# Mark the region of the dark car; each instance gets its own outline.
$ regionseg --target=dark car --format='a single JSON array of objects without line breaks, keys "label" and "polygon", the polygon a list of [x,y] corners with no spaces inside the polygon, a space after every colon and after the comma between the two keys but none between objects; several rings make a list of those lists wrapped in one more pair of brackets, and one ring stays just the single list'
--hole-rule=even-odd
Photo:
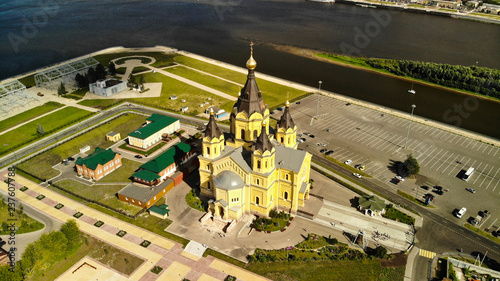
[{"label": "dark car", "polygon": [[135,155],[134,157],[138,159],[144,158],[140,155]]},{"label": "dark car", "polygon": [[296,104],[301,104],[301,102],[299,101],[297,101]]},{"label": "dark car", "polygon": [[425,190],[429,190],[429,187],[424,185],[420,186],[420,187]]},{"label": "dark car", "polygon": [[324,154],[326,155],[330,155],[334,153],[334,151],[332,150],[329,151]]},{"label": "dark car", "polygon": [[433,189],[433,192],[439,195],[443,195],[445,193],[441,190]]},{"label": "dark car", "polygon": [[441,191],[443,190],[443,187],[441,186],[434,186],[435,189]]},{"label": "dark car", "polygon": [[74,161],[75,159],[76,158],[70,157],[68,157],[68,161]]},{"label": "dark car", "polygon": [[314,138],[316,136],[312,135],[309,135],[310,138]]},{"label": "dark car", "polygon": [[321,148],[320,153],[324,153],[328,151],[328,149],[322,149]]}]

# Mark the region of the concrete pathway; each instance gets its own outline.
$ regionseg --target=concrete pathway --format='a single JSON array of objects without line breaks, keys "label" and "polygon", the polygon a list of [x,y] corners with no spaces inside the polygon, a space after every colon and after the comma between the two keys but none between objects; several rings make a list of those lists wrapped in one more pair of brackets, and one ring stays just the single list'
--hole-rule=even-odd
[{"label": "concrete pathway", "polygon": [[[109,244],[135,254],[146,261],[128,278],[131,280],[181,280],[185,278],[193,280],[201,279],[201,276],[206,275],[217,280],[222,280],[230,273],[242,280],[268,280],[257,275],[227,263],[218,260],[211,256],[200,258],[183,252],[182,245],[160,236],[97,211],[19,176],[15,176],[16,199],[37,209],[61,221],[66,221],[74,218],[73,214],[80,212],[85,214],[77,220],[80,230]],[[149,271],[156,265],[160,266],[165,269],[159,276]],[[147,249],[139,245],[144,240],[150,240],[151,244]],[[120,230],[124,230],[128,233],[122,238],[115,234]],[[97,220],[105,223],[102,227],[98,228],[93,225]],[[0,180],[6,180],[6,170],[0,174]],[[54,208],[59,202],[65,206],[59,210]],[[41,194],[46,195],[44,199],[37,201],[36,197]],[[28,190],[24,192],[18,190],[23,186],[28,186]],[[1,190],[7,190],[7,185],[1,185]]]}]

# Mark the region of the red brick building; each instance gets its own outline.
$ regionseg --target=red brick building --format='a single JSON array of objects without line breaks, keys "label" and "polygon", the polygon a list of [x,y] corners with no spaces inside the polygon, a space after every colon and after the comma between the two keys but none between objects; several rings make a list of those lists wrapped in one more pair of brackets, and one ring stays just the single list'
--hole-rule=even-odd
[{"label": "red brick building", "polygon": [[75,163],[77,172],[79,176],[83,176],[90,179],[97,181],[112,172],[117,168],[121,167],[122,163],[120,154],[116,153],[109,149],[104,149],[96,147],[95,151],[91,154],[84,158],[78,157]]}]

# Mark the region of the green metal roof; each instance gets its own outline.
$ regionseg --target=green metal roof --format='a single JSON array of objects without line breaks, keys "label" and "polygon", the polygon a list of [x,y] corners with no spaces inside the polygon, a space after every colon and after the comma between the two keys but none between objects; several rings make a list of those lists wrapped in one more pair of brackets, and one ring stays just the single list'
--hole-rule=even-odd
[{"label": "green metal roof", "polygon": [[140,170],[132,175],[133,177],[144,180],[148,182],[151,182],[155,180],[160,179],[160,176],[157,174],[147,170]]},{"label": "green metal roof", "polygon": [[159,214],[164,215],[169,213],[171,211],[168,209],[168,205],[163,204],[159,206],[154,205],[148,210]]},{"label": "green metal roof", "polygon": [[178,121],[178,119],[171,117],[157,114],[153,114],[152,116],[147,119],[148,120],[153,122],[141,128],[140,128],[129,134],[129,136],[134,137],[140,139],[145,139],[149,137],[164,128],[172,124],[177,121]]},{"label": "green metal roof", "polygon": [[97,147],[96,147],[94,152],[86,157],[84,158],[78,157],[75,163],[80,166],[84,165],[88,168],[95,170],[99,164],[103,165],[115,158],[116,153],[114,152],[110,149],[104,149]]},{"label": "green metal roof", "polygon": [[168,150],[156,158],[140,166],[140,168],[153,172],[157,174],[164,170],[166,168],[180,159],[184,156],[191,150],[191,146],[182,142],[172,147]]},{"label": "green metal roof", "polygon": [[360,206],[366,209],[370,209],[376,211],[382,211],[385,207],[386,206],[385,202],[381,199],[374,196],[366,196],[366,195],[359,199],[359,206]]}]

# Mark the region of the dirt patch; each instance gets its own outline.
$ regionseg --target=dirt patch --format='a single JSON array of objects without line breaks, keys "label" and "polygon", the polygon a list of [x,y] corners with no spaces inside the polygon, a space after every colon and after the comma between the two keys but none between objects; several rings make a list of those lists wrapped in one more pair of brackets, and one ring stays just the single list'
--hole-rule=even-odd
[{"label": "dirt patch", "polygon": [[393,258],[389,260],[381,260],[381,266],[384,267],[396,267],[405,266],[407,262],[407,257],[409,257],[405,254],[394,254]]}]

